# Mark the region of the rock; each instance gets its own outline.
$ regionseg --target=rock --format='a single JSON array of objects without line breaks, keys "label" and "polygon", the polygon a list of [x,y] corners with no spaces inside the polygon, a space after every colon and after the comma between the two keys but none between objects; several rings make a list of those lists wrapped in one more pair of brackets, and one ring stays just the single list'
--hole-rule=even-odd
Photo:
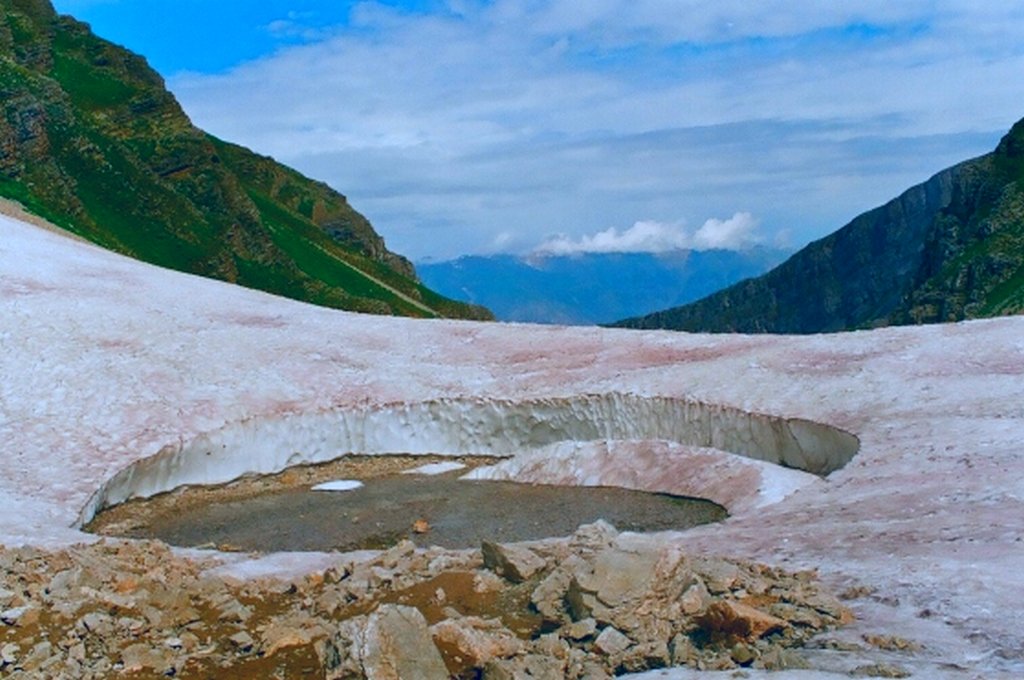
[{"label": "rock", "polygon": [[564,638],[575,641],[581,641],[594,637],[597,633],[597,622],[592,618],[586,618],[565,626],[559,632]]},{"label": "rock", "polygon": [[266,656],[271,656],[282,649],[306,645],[312,643],[312,634],[307,630],[275,623],[264,629],[261,635],[261,651]]},{"label": "rock", "polygon": [[666,643],[661,640],[645,642],[631,647],[623,654],[616,658],[617,668],[632,673],[666,667],[670,661],[670,654]]},{"label": "rock", "polygon": [[218,619],[225,622],[244,623],[252,616],[252,610],[233,597],[229,597],[215,605],[219,613]]},{"label": "rock", "polygon": [[81,663],[86,660],[87,650],[85,644],[81,642],[79,642],[69,647],[67,651],[68,659]]},{"label": "rock", "polygon": [[185,632],[180,635],[180,639],[182,644],[182,648],[185,652],[190,653],[198,648],[200,644],[200,639],[193,633],[189,632]]},{"label": "rock", "polygon": [[784,620],[744,604],[728,600],[719,600],[710,605],[704,615],[698,618],[697,623],[713,637],[721,635],[755,640],[770,632],[787,627],[788,623]]},{"label": "rock", "polygon": [[809,669],[810,665],[808,661],[798,653],[792,650],[774,646],[764,653],[754,664],[755,667],[773,671],[786,670],[796,670]]},{"label": "rock", "polygon": [[255,643],[255,642],[251,635],[245,631],[241,631],[228,637],[228,640],[239,653],[247,653],[251,651]]},{"label": "rock", "polygon": [[568,661],[571,649],[567,642],[554,633],[548,633],[540,636],[534,643],[533,648],[533,652],[544,656],[556,659],[563,663]]},{"label": "rock", "polygon": [[602,623],[607,624],[611,623],[608,610],[599,601],[594,593],[584,588],[575,576],[571,576],[563,598],[565,609],[571,620],[576,621],[587,619],[593,619],[595,607],[600,609],[598,615]]},{"label": "rock", "polygon": [[709,592],[718,595],[729,593],[740,580],[740,570],[736,565],[723,559],[711,557],[704,557],[694,560],[693,569],[700,574]]},{"label": "rock", "polygon": [[734,662],[741,666],[745,666],[751,664],[757,657],[756,649],[749,645],[741,642],[734,645],[730,651],[730,656]]},{"label": "rock", "polygon": [[[802,604],[815,610],[819,613],[845,625],[852,622],[854,619],[852,612],[841,603],[839,599],[831,595],[816,589],[814,591],[804,594],[800,599]],[[810,589],[804,588],[805,591]]]},{"label": "rock", "polygon": [[619,654],[625,651],[632,643],[630,639],[611,626],[607,627],[599,634],[594,643],[594,648],[601,653],[608,656]]},{"label": "rock", "polygon": [[796,626],[803,626],[817,629],[821,628],[824,624],[822,617],[813,609],[797,606],[793,604],[780,602],[774,604],[769,607],[769,613],[783,619]]},{"label": "rock", "polygon": [[171,667],[168,654],[165,650],[154,648],[146,643],[134,643],[121,651],[121,661],[126,672],[136,672],[149,669],[161,673]]},{"label": "rock", "polygon": [[565,669],[563,664],[556,659],[536,654],[530,654],[512,659],[492,660],[484,668],[482,674],[483,680],[565,680]]},{"label": "rock", "polygon": [[94,611],[86,614],[80,618],[76,624],[76,630],[81,634],[91,633],[101,637],[107,637],[112,634],[114,627],[114,622],[111,616],[103,612]]},{"label": "rock", "polygon": [[859,666],[850,671],[850,675],[857,677],[888,678],[904,678],[911,677],[911,673],[901,666],[886,664],[872,664]]},{"label": "rock", "polygon": [[618,534],[617,529],[612,525],[604,520],[598,520],[591,524],[581,525],[573,535],[571,546],[576,550],[582,548],[595,550],[604,547],[609,546]]},{"label": "rock", "polygon": [[582,664],[580,676],[577,676],[583,680],[610,680],[613,676],[606,670],[604,666],[593,661],[588,661]]},{"label": "rock", "polygon": [[609,547],[598,552],[584,567],[575,570],[574,575],[581,592],[593,594],[604,605],[612,609],[632,599],[637,599],[650,588],[652,578],[661,555],[655,550],[634,551]]},{"label": "rock", "polygon": [[23,670],[30,672],[37,671],[44,671],[60,661],[60,656],[54,654],[53,645],[48,641],[43,641],[35,644],[30,652],[19,664]]},{"label": "rock", "polygon": [[699,651],[688,636],[678,632],[673,638],[669,645],[671,665],[695,665],[697,659],[699,655]]},{"label": "rock", "polygon": [[[566,594],[573,578],[570,570],[564,565],[550,573],[540,582],[531,595],[531,602],[538,612],[544,616],[547,620],[559,622],[566,618],[565,600]],[[582,612],[578,619],[587,618]]]},{"label": "rock", "polygon": [[432,640],[424,617],[416,608],[389,604],[381,606],[371,614],[342,622],[334,636],[317,647],[326,680],[365,676],[377,680],[443,680],[449,676],[440,653]]},{"label": "rock", "polygon": [[16,663],[18,659],[18,655],[20,651],[20,646],[14,643],[6,643],[0,650],[0,663],[8,665],[12,665]]},{"label": "rock", "polygon": [[680,605],[683,613],[689,616],[693,616],[702,613],[710,603],[711,599],[710,594],[703,582],[699,577],[695,577],[693,584],[688,587],[679,600]]},{"label": "rock", "polygon": [[474,592],[478,593],[499,592],[506,587],[506,583],[499,577],[491,571],[479,570],[474,573],[473,584],[473,588]]},{"label": "rock", "polygon": [[685,586],[693,581],[684,555],[678,549],[666,549],[644,537],[629,538],[622,534],[614,543],[572,563],[568,568],[572,574],[564,600],[571,619],[578,620],[593,617],[599,624],[612,626],[638,640],[669,640],[674,632],[674,622],[683,617],[679,600]]},{"label": "rock", "polygon": [[514,583],[520,583],[527,580],[546,567],[545,561],[535,553],[527,548],[515,546],[503,545],[487,541],[483,541],[481,548],[485,568],[489,569],[501,576]]},{"label": "rock", "polygon": [[39,620],[40,613],[38,608],[27,605],[23,606],[10,608],[0,612],[0,621],[8,625],[28,626],[33,624]]},{"label": "rock", "polygon": [[378,557],[377,562],[386,569],[393,570],[404,565],[416,553],[416,547],[415,543],[407,539],[403,539],[394,546],[384,552]]},{"label": "rock", "polygon": [[523,643],[497,621],[482,619],[478,617],[466,617],[456,620],[444,620],[431,627],[430,632],[435,644],[449,653],[457,655],[468,668],[481,668],[492,659],[510,657],[522,651],[524,647]]},{"label": "rock", "polygon": [[918,643],[898,636],[890,635],[862,634],[862,639],[869,644],[876,648],[888,651],[920,651],[923,647]]}]

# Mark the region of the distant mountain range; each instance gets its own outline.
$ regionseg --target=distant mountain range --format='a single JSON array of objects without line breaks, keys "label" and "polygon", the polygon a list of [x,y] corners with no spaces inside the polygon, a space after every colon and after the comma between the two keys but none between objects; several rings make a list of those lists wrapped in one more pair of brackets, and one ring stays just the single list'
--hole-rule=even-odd
[{"label": "distant mountain range", "polygon": [[580,325],[604,323],[697,299],[739,280],[763,273],[786,257],[790,252],[758,246],[746,251],[714,250],[700,251],[682,250],[661,254],[639,253],[589,253],[573,255],[514,255],[468,256],[445,262],[416,264],[423,282],[444,295],[488,307],[499,320]]},{"label": "distant mountain range", "polygon": [[449,300],[420,285],[411,262],[387,249],[383,240],[339,192],[247,149],[219,140],[194,127],[160,77],[143,58],[93,35],[87,25],[57,14],[48,0],[0,0],[0,196],[20,201],[27,209],[100,245],[158,265],[215,278],[322,305],[358,311],[426,317],[490,318],[488,311]]},{"label": "distant mountain range", "polygon": [[946,169],[888,203],[859,216],[834,233],[805,247],[768,274],[732,285],[695,303],[621,321],[615,325],[636,328],[723,332],[817,333],[892,325],[944,322],[1024,312],[1024,120],[1015,124],[993,152]]}]

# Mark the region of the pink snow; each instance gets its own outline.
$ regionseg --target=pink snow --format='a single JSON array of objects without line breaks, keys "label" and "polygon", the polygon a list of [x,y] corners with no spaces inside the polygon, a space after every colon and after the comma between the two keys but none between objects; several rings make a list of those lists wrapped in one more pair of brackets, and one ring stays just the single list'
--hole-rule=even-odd
[{"label": "pink snow", "polygon": [[[568,409],[580,395],[624,394],[685,399],[785,419],[798,418],[834,426],[858,436],[861,450],[846,466],[821,480],[758,462],[734,461],[730,453],[655,441],[566,444],[534,448],[504,464],[508,476],[569,483],[608,478],[639,487],[703,489],[733,509],[727,522],[665,537],[692,550],[710,551],[793,568],[814,568],[836,590],[859,585],[874,587],[873,595],[850,602],[859,620],[843,634],[897,634],[926,644],[928,665],[910,667],[930,677],[1024,677],[1024,472],[1024,317],[818,336],[708,335],[374,317],[327,310],[224,284],[148,266],[9,218],[0,218],[0,497],[0,544],[55,546],[91,539],[75,527],[80,515],[98,489],[117,472],[161,451],[176,450],[224,428],[298,416],[444,400],[492,401],[565,400]],[[554,455],[573,464],[555,475],[548,462]]]}]

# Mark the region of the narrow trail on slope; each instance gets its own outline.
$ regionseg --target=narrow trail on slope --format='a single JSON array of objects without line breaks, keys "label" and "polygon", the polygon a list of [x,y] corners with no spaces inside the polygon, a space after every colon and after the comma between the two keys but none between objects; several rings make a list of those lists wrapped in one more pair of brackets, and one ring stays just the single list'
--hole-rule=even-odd
[{"label": "narrow trail on slope", "polygon": [[313,243],[312,245],[326,255],[368,279],[380,287],[390,292],[397,297],[436,318],[445,318],[441,313],[418,300],[410,296],[405,294],[371,274],[363,270],[341,257],[330,252],[319,244]]}]

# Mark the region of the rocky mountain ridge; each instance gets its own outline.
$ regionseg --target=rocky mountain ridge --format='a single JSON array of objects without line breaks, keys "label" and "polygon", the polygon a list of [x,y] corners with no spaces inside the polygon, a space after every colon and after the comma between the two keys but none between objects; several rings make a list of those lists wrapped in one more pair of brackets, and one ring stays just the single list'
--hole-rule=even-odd
[{"label": "rocky mountain ridge", "polygon": [[208,135],[194,126],[159,76],[143,58],[93,35],[87,25],[57,14],[48,0],[0,0],[0,196],[19,201],[29,210],[100,245],[161,266],[220,279],[317,304],[351,310],[398,315],[489,318],[487,311],[448,300],[421,285],[409,260],[389,251],[368,221],[350,206],[345,196],[266,157]]},{"label": "rocky mountain ridge", "polygon": [[882,326],[946,322],[1024,312],[1024,120],[1012,127],[993,152],[948,168],[886,204],[861,215],[836,232],[809,245],[765,275],[738,283],[692,304],[618,322],[616,326],[694,331],[762,333],[805,333],[830,332]]}]

